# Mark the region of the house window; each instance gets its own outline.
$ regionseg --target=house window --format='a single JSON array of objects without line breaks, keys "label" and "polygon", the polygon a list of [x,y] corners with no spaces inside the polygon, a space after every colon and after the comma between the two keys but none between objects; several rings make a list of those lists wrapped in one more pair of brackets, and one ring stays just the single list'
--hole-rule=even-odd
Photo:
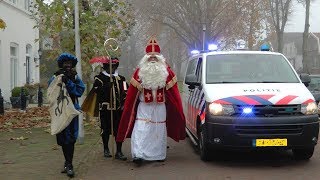
[{"label": "house window", "polygon": [[0,41],[0,67],[3,67],[2,62],[1,48],[1,39]]},{"label": "house window", "polygon": [[25,10],[30,11],[31,9],[31,0],[24,0],[25,2]]},{"label": "house window", "polygon": [[11,89],[12,89],[17,86],[18,70],[18,44],[15,43],[11,43],[10,48],[10,83]]},{"label": "house window", "polygon": [[318,58],[317,57],[313,57],[313,64],[315,68],[319,68],[320,67],[320,63]]},{"label": "house window", "polygon": [[11,2],[15,4],[17,4],[17,0],[8,0]]}]

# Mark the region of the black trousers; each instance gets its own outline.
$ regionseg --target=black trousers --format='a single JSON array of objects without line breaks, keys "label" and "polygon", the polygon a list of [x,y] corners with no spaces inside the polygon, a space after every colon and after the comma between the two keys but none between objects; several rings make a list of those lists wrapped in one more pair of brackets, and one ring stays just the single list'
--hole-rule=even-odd
[{"label": "black trousers", "polygon": [[62,145],[62,148],[65,159],[65,166],[72,166],[73,157],[74,153],[74,146],[75,144],[73,143],[69,143],[71,144],[66,144]]},{"label": "black trousers", "polygon": [[[110,149],[108,147],[109,137],[111,133],[111,112],[109,111],[100,111],[100,117],[102,134],[101,135],[103,141],[104,149],[106,150]],[[114,111],[113,112],[113,132],[115,138],[117,135],[119,124],[121,117],[122,111],[116,110]],[[121,152],[122,143],[117,142],[117,152]]]},{"label": "black trousers", "polygon": [[[103,132],[103,134],[110,135],[111,133],[111,112],[109,111],[100,111],[100,114],[101,128]],[[116,111],[113,111],[113,132],[115,137],[116,137],[119,125],[119,124],[121,117],[122,111],[118,110],[114,110]]]}]

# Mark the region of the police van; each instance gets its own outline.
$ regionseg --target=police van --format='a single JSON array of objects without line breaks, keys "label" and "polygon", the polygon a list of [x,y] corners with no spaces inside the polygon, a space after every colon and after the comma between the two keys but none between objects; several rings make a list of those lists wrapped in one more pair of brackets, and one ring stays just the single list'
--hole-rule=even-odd
[{"label": "police van", "polygon": [[214,52],[200,53],[185,61],[186,66],[184,74],[184,82],[182,88],[182,96],[184,109],[184,113],[186,118],[186,131],[192,141],[197,144],[200,150],[200,156],[202,160],[207,160],[214,155],[215,150],[228,148],[263,149],[267,148],[284,149],[292,149],[294,157],[298,159],[308,159],[312,157],[316,143],[317,145],[319,128],[318,109],[313,96],[306,87],[310,81],[309,75],[305,74],[298,75],[290,63],[285,56],[279,53],[264,51],[216,51]]}]

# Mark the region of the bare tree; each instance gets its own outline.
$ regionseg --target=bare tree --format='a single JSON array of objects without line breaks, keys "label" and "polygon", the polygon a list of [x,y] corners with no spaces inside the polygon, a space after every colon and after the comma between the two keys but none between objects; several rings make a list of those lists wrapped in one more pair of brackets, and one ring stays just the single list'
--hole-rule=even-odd
[{"label": "bare tree", "polygon": [[308,63],[307,59],[307,46],[308,42],[309,30],[310,25],[309,23],[310,7],[310,0],[303,0],[305,4],[306,8],[305,17],[305,24],[303,36],[303,48],[302,46],[303,50],[303,72],[308,73],[309,73]]},{"label": "bare tree", "polygon": [[234,28],[233,29],[233,33],[238,36],[241,40],[242,39],[246,40],[248,45],[248,49],[253,50],[254,46],[260,41],[265,38],[265,34],[269,31],[267,27],[270,23],[269,23],[268,19],[270,16],[270,12],[265,9],[267,8],[264,8],[268,6],[268,1],[262,0],[242,0],[242,4],[241,17],[237,23],[236,23]]},{"label": "bare tree", "polygon": [[283,50],[283,35],[286,24],[288,20],[288,18],[292,4],[292,0],[269,0],[269,6],[273,24],[274,25],[277,36],[278,52],[282,52]]},{"label": "bare tree", "polygon": [[195,48],[200,49],[203,45],[203,32],[205,28],[205,42],[216,42],[224,40],[232,30],[232,26],[239,18],[241,7],[240,0],[200,0],[196,1],[184,0],[164,0],[160,1],[156,0],[148,0],[150,1],[139,0],[147,3],[142,3],[142,12],[149,17],[152,21],[159,22],[173,30],[182,42],[186,44],[188,48],[192,49]]}]

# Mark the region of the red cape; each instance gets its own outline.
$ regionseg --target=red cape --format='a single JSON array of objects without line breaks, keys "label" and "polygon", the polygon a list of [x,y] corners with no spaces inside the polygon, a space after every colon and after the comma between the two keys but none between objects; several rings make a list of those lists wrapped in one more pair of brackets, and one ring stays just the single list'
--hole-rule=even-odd
[{"label": "red cape", "polygon": [[[166,117],[167,135],[169,137],[176,141],[182,140],[186,138],[185,123],[186,125],[185,117],[183,113],[182,104],[180,95],[177,84],[177,79],[175,75],[172,70],[168,67],[167,69],[169,74],[167,78],[165,90]],[[139,99],[138,99],[140,92],[142,88],[138,74],[139,70],[138,68],[134,73],[134,74],[130,82],[130,85],[127,92],[126,100],[124,106],[124,110],[120,122],[116,140],[118,142],[123,142],[126,138],[130,138],[132,133],[136,117],[137,107],[139,103]]]}]

